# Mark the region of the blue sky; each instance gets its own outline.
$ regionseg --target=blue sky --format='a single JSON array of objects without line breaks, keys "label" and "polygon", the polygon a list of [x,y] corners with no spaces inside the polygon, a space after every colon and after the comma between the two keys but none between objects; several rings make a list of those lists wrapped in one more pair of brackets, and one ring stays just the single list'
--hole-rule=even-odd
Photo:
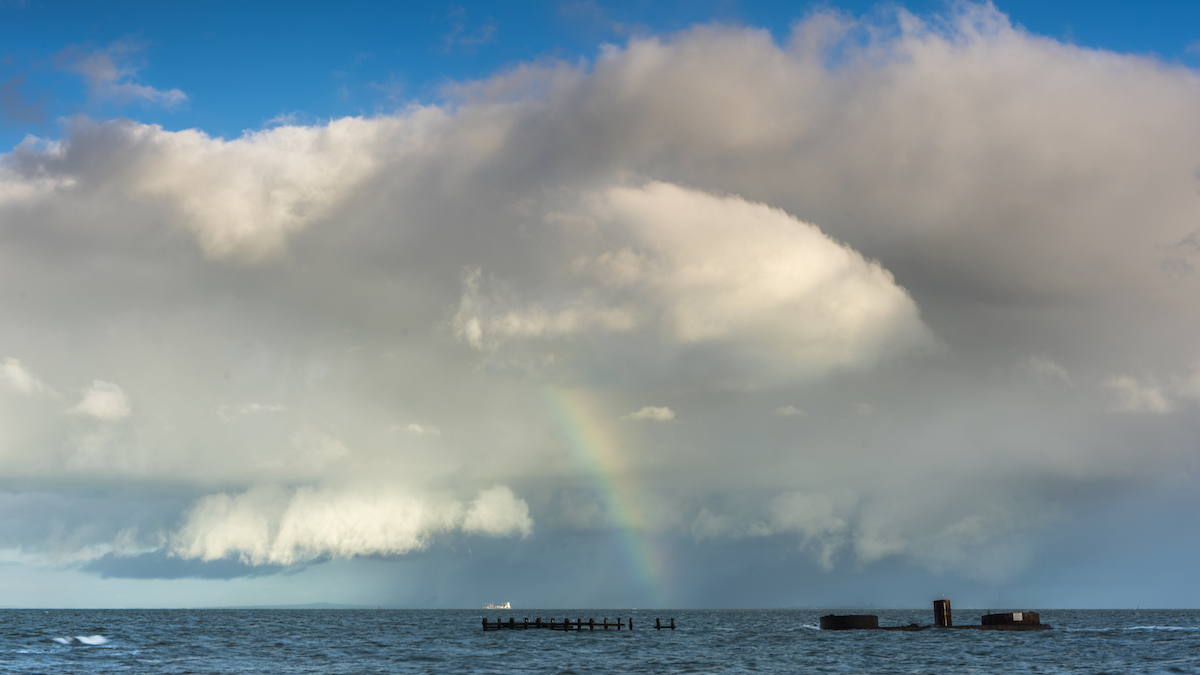
[{"label": "blue sky", "polygon": [[1186,3],[936,3],[609,2],[326,4],[191,2],[58,3],[0,0],[0,593],[0,606],[78,607],[276,605],[318,602],[409,607],[468,607],[510,600],[515,607],[922,607],[943,594],[960,607],[1199,607],[1200,509],[1200,271],[1200,7]]},{"label": "blue sky", "polygon": [[[214,136],[234,137],[292,114],[301,121],[392,112],[411,102],[440,102],[446,83],[483,78],[515,64],[546,59],[591,62],[603,44],[621,44],[634,35],[669,34],[695,24],[719,22],[768,30],[776,40],[785,41],[794,22],[812,11],[830,7],[855,15],[869,14],[895,5],[868,2],[816,3],[710,1],[684,2],[362,3],[131,2],[100,3],[20,1],[1,5],[0,39],[5,47],[0,79],[21,78],[14,88],[34,111],[6,119],[0,137],[5,147],[13,146],[27,133],[55,137],[57,119],[79,113],[100,117],[125,116],[171,129],[198,128]],[[996,6],[1028,31],[1086,47],[1157,56],[1167,62],[1195,66],[1200,60],[1193,28],[1200,19],[1200,8],[1188,2],[1129,2],[1113,0],[1090,3],[1004,2]],[[89,95],[86,81],[63,63],[65,50],[99,51],[116,44],[129,47],[118,59],[129,71],[123,80],[163,90],[180,89],[187,101],[168,106]],[[902,4],[907,10],[922,16],[935,15],[951,5],[925,1]]]}]

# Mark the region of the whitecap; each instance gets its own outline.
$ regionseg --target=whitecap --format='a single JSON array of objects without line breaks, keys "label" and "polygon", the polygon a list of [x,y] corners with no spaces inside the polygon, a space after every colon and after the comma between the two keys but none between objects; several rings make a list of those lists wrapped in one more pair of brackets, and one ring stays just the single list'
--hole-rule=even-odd
[{"label": "whitecap", "polygon": [[68,645],[75,643],[92,646],[107,644],[110,641],[105,636],[99,635],[92,635],[90,636],[60,637],[51,638],[54,641],[64,645]]}]

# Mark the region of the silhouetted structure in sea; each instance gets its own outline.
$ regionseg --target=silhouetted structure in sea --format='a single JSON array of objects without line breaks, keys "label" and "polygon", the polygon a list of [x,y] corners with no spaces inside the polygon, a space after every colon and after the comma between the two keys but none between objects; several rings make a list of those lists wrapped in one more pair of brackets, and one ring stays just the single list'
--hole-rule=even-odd
[{"label": "silhouetted structure in sea", "polygon": [[820,617],[820,629],[825,630],[869,630],[916,631],[932,628],[1020,631],[1047,630],[1053,626],[1040,623],[1040,615],[1036,612],[986,613],[981,619],[981,624],[976,626],[953,626],[950,600],[942,599],[934,602],[934,622],[932,626],[927,625],[911,624],[905,626],[879,627],[877,615],[828,615]]}]

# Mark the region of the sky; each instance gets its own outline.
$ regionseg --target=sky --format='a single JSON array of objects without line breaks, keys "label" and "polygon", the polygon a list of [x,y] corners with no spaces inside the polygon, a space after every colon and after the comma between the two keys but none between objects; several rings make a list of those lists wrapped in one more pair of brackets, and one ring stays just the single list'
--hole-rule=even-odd
[{"label": "sky", "polygon": [[1200,607],[1200,345],[1200,7],[1190,3],[897,3],[645,2],[415,3],[0,2],[0,607],[200,607],[322,603],[415,608],[467,608],[508,601],[516,608],[925,607],[944,595],[961,608]]}]

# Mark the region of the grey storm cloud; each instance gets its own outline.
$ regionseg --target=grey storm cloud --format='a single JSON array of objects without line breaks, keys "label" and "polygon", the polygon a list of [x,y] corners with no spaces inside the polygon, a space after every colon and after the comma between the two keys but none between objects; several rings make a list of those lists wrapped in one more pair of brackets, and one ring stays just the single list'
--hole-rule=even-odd
[{"label": "grey storm cloud", "polygon": [[240,577],[269,575],[287,572],[285,566],[268,564],[256,565],[238,559],[230,558],[214,561],[204,561],[173,556],[161,551],[154,551],[129,555],[125,555],[109,552],[88,561],[80,567],[85,572],[96,574],[103,578],[138,579],[230,579]]},{"label": "grey storm cloud", "polygon": [[[271,128],[229,140],[124,121],[73,120],[61,140],[27,140],[0,161],[0,459],[7,498],[76,492],[149,500],[168,486],[184,497],[168,518],[117,508],[102,528],[82,506],[49,536],[37,528],[4,528],[0,545],[61,556],[64,541],[99,575],[222,576],[334,558],[406,554],[447,536],[528,537],[533,531],[612,527],[613,515],[577,488],[585,476],[546,401],[560,391],[576,392],[622,452],[647,505],[638,527],[698,541],[785,538],[827,569],[897,557],[932,569],[1000,578],[1021,568],[1023,556],[996,553],[1002,539],[1068,517],[1092,491],[1133,492],[1195,468],[1195,407],[1200,399],[1196,263],[1200,205],[1200,77],[1152,59],[1081,48],[1022,32],[991,6],[964,5],[936,26],[898,12],[887,30],[837,14],[812,14],[780,45],[764,31],[710,25],[604,49],[591,65],[538,62],[446,88],[447,105],[416,105],[391,115]],[[71,57],[93,85],[169,103],[173,92],[144,93],[110,52]],[[194,570],[183,562],[227,561],[231,569]]]}]

